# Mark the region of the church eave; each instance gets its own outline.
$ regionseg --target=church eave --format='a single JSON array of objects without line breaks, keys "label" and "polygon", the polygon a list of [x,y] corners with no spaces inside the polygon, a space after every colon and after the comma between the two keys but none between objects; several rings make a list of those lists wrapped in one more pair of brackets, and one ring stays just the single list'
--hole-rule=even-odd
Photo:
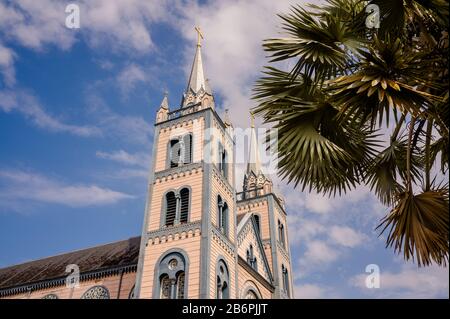
[{"label": "church eave", "polygon": [[[6,287],[0,289],[0,297],[15,295],[32,291],[40,290],[65,285],[66,276],[63,277],[51,278],[49,279],[33,282],[28,283],[16,286]],[[111,267],[80,273],[80,282],[85,281],[103,278],[124,273],[136,272],[137,264],[133,262],[133,264]]]},{"label": "church eave", "polygon": [[254,277],[259,282],[267,289],[272,293],[275,291],[275,287],[269,282],[260,274],[255,270],[240,256],[238,256],[238,264],[240,265]]}]

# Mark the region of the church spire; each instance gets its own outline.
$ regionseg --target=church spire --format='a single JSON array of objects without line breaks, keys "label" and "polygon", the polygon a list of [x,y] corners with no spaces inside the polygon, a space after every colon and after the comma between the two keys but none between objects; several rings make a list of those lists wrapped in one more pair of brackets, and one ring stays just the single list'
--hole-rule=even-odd
[{"label": "church spire", "polygon": [[169,109],[168,98],[168,93],[167,89],[164,93],[164,97],[160,105],[160,109],[161,108],[168,110]]},{"label": "church spire", "polygon": [[196,50],[192,67],[186,91],[187,93],[191,90],[194,94],[198,93],[201,89],[206,90],[206,83],[203,68],[202,58],[201,51],[201,39],[203,39],[203,35],[201,32],[199,27],[194,27],[198,34],[198,38]]},{"label": "church spire", "polygon": [[209,83],[204,74],[201,50],[202,45],[201,41],[204,37],[199,27],[195,27],[197,34],[197,41],[196,50],[186,90],[183,96],[181,106],[182,108],[193,105],[200,105],[201,108],[205,108],[210,107],[214,109],[215,105],[214,99]]},{"label": "church spire", "polygon": [[251,132],[249,150],[249,154],[246,173],[244,175],[243,188],[244,194],[244,198],[250,198],[261,195],[267,194],[272,192],[272,182],[270,178],[266,176],[262,171],[262,167],[260,157],[259,146],[254,120],[254,116],[252,112],[250,112],[251,118]]},{"label": "church spire", "polygon": [[159,108],[157,112],[156,119],[156,123],[162,122],[167,120],[168,119],[169,109],[168,94],[167,89],[164,93],[164,96]]},{"label": "church spire", "polygon": [[247,174],[250,174],[253,170],[253,173],[257,176],[261,171],[261,166],[259,150],[259,145],[258,143],[256,131],[254,123],[254,116],[252,112],[250,112],[251,118],[251,136],[250,141],[249,158],[247,166]]}]

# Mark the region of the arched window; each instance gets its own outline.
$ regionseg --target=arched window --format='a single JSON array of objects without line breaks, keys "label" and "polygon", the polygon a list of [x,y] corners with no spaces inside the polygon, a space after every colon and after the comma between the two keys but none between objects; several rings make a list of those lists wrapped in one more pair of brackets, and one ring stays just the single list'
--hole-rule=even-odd
[{"label": "arched window", "polygon": [[177,252],[169,254],[163,258],[157,267],[158,267],[157,272],[159,280],[158,285],[158,292],[159,298],[164,299],[184,299],[186,295],[185,275],[186,267],[186,261],[183,255]]},{"label": "arched window", "polygon": [[285,246],[285,242],[284,225],[280,222],[282,221],[278,220],[278,229],[279,241],[284,248]]},{"label": "arched window", "polygon": [[251,289],[249,289],[245,296],[245,299],[259,299],[256,293]]},{"label": "arched window", "polygon": [[183,188],[180,192],[180,221],[181,223],[185,223],[188,221],[189,203],[189,189],[187,188]]},{"label": "arched window", "polygon": [[247,262],[253,269],[257,270],[257,260],[255,256],[254,257],[254,252],[253,247],[254,246],[250,245],[248,250],[247,251]]},{"label": "arched window", "polygon": [[184,272],[180,272],[178,275],[177,284],[177,299],[183,299],[185,298],[184,294],[185,284],[185,274]]},{"label": "arched window", "polygon": [[192,163],[192,135],[190,134],[187,134],[182,137],[184,149],[183,156],[183,163],[186,164]]},{"label": "arched window", "polygon": [[190,191],[188,188],[184,188],[179,191],[169,191],[165,196],[165,213],[164,226],[170,226],[177,225],[181,223],[185,223],[188,222],[189,215],[190,197]]},{"label": "arched window", "polygon": [[160,299],[171,299],[171,281],[168,275],[166,274],[165,274],[161,276],[160,281],[161,290],[160,291]]},{"label": "arched window", "polygon": [[107,288],[102,286],[94,286],[89,289],[82,295],[81,299],[110,299],[110,297],[109,292]]},{"label": "arched window", "polygon": [[170,226],[174,225],[176,215],[177,205],[177,200],[174,192],[172,191],[166,194],[166,201],[165,224],[166,226]]},{"label": "arched window", "polygon": [[181,164],[180,162],[181,148],[181,144],[179,139],[173,139],[171,140],[170,141],[170,151],[169,155],[170,165],[171,168],[176,167],[177,167]]},{"label": "arched window", "polygon": [[40,299],[58,299],[58,296],[55,294],[48,294],[44,296]]},{"label": "arched window", "polygon": [[227,152],[221,143],[219,141],[218,148],[218,164],[219,170],[226,179],[228,178],[228,156]]},{"label": "arched window", "polygon": [[289,298],[290,295],[289,286],[289,276],[287,268],[282,263],[282,275],[283,289]]},{"label": "arched window", "polygon": [[228,299],[230,298],[229,293],[229,274],[228,269],[224,261],[222,259],[218,261],[217,272],[217,299]]},{"label": "arched window", "polygon": [[228,236],[228,207],[227,203],[223,201],[219,194],[218,199],[218,222],[220,231],[224,234]]},{"label": "arched window", "polygon": [[254,215],[254,217],[256,224],[258,233],[261,234],[260,225],[260,219],[259,215]]}]

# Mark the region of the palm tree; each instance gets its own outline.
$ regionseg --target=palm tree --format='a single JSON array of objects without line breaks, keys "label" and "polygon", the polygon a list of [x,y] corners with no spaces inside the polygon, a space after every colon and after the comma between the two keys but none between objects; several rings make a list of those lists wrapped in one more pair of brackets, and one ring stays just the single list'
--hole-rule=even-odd
[{"label": "palm tree", "polygon": [[[347,192],[359,185],[369,185],[381,202],[391,208],[390,213],[379,223],[380,234],[388,230],[387,247],[393,247],[396,253],[402,252],[406,260],[413,259],[420,266],[427,266],[434,262],[445,267],[448,262],[449,209],[448,184],[444,179],[448,170],[449,120],[448,103],[449,93],[448,70],[448,0],[379,0],[369,2],[378,6],[380,13],[379,29],[367,27],[366,1],[354,0],[328,0],[324,6],[292,7],[289,13],[280,15],[285,37],[265,40],[263,47],[270,57],[270,65],[264,68],[263,74],[254,86],[254,98],[258,104],[253,111],[278,129],[279,175],[303,190],[315,191],[333,196]],[[294,65],[287,71],[285,65]]]}]

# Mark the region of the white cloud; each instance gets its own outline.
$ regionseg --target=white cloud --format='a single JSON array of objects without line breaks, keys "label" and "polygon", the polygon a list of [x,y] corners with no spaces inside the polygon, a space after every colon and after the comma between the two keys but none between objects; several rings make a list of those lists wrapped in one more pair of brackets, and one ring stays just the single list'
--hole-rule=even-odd
[{"label": "white cloud", "polygon": [[135,196],[94,185],[87,185],[79,184],[73,185],[51,179],[38,174],[14,170],[1,170],[0,173],[0,206],[8,206],[12,203],[24,201],[33,201],[57,204],[73,207],[78,207],[104,205],[113,204],[125,199],[131,199]]},{"label": "white cloud", "polygon": [[94,0],[76,1],[80,8],[80,29],[68,29],[65,25],[66,14],[65,9],[67,3],[56,0],[19,0],[6,4],[0,3],[0,28],[7,38],[15,40],[24,46],[38,50],[43,50],[46,45],[54,45],[62,49],[68,49],[76,42],[79,37],[85,38],[92,47],[107,46],[112,49],[143,53],[154,48],[149,29],[151,23],[167,20],[170,14],[169,5],[174,1],[164,1],[166,2],[134,0],[122,1]]},{"label": "white cloud", "polygon": [[149,176],[149,170],[144,168],[140,169],[128,168],[124,168],[126,169],[120,169],[115,172],[111,175],[109,175],[110,177],[120,179],[138,178],[147,180]]},{"label": "white cloud", "polygon": [[330,240],[334,243],[340,245],[351,248],[363,244],[363,240],[367,240],[367,236],[349,227],[345,226],[332,226],[329,233]]},{"label": "white cloud", "polygon": [[[146,120],[140,116],[122,115],[117,113],[112,110],[100,95],[95,92],[96,86],[90,88],[86,94],[87,111],[92,119],[96,121],[96,126],[100,127],[102,131],[109,137],[118,138],[129,143],[146,145],[150,145],[150,139],[153,134],[153,126],[149,124]],[[150,148],[146,149],[146,151],[150,152]]]},{"label": "white cloud", "polygon": [[313,212],[321,214],[327,213],[331,211],[337,207],[334,204],[337,202],[333,199],[328,198],[322,195],[311,193],[313,194],[308,194],[306,197],[305,204],[308,209]]},{"label": "white cloud", "polygon": [[121,71],[117,77],[117,83],[120,89],[124,95],[128,93],[135,88],[136,84],[140,82],[145,82],[147,79],[146,73],[142,69],[142,68],[137,65],[133,63],[133,64],[128,65]]},{"label": "white cloud", "polygon": [[382,266],[380,270],[380,288],[376,289],[369,289],[365,287],[365,282],[367,274],[356,275],[350,278],[349,283],[351,286],[359,288],[363,293],[373,297],[382,298],[448,298],[449,294],[449,269],[441,267],[435,266],[420,268],[410,264],[408,265],[403,265],[401,269],[397,272],[388,271],[384,272]]},{"label": "white cloud", "polygon": [[84,137],[100,135],[100,131],[98,128],[89,126],[80,126],[71,124],[67,124],[46,112],[42,106],[41,106],[36,97],[29,93],[18,90],[14,91],[8,90],[0,91],[0,110],[7,112],[15,111],[20,113],[33,122],[38,127],[54,132],[65,132]]},{"label": "white cloud", "polygon": [[306,251],[303,257],[302,256],[301,264],[306,265],[322,265],[331,263],[338,259],[340,252],[325,242],[318,240],[312,240],[307,243]]},{"label": "white cloud", "polygon": [[288,214],[288,219],[289,241],[291,246],[303,245],[306,242],[326,233],[327,227],[314,219],[310,219],[301,217],[297,214]]},{"label": "white cloud", "polygon": [[312,284],[305,284],[301,285],[295,285],[294,288],[294,295],[296,299],[320,299],[325,298],[326,294],[326,290],[325,288],[318,285]]},{"label": "white cloud", "polygon": [[123,150],[117,150],[119,151],[109,152],[97,151],[96,156],[100,158],[117,162],[124,164],[129,165],[144,167],[148,167],[150,162],[151,157],[151,153],[144,153],[142,152],[131,154]]},{"label": "white cloud", "polygon": [[[176,1],[151,1],[135,0],[121,1],[99,0],[85,0],[76,2],[80,8],[80,18],[81,24],[80,29],[70,29],[65,26],[66,15],[65,8],[68,3],[57,0],[19,0],[5,3],[0,1],[0,39],[26,47],[41,52],[50,47],[54,47],[64,50],[68,50],[78,41],[82,39],[93,48],[102,48],[109,51],[124,52],[130,55],[141,55],[155,49],[150,30],[152,24],[164,21],[175,20],[170,9]],[[14,84],[15,76],[11,49],[7,49],[0,42],[0,71],[8,85]]]},{"label": "white cloud", "polygon": [[65,9],[66,3],[60,1],[46,0],[35,1],[31,0],[20,0],[12,2],[8,2],[8,4],[0,3],[0,29],[7,39],[16,40],[19,44],[32,49],[43,50],[45,45],[51,44],[63,49],[67,49],[71,47],[75,41],[76,32],[65,27],[64,23],[66,18]]},{"label": "white cloud", "polygon": [[16,55],[13,51],[12,49],[5,47],[0,41],[0,73],[2,74],[4,81],[7,86],[11,86],[16,83],[15,75],[14,62]]}]

